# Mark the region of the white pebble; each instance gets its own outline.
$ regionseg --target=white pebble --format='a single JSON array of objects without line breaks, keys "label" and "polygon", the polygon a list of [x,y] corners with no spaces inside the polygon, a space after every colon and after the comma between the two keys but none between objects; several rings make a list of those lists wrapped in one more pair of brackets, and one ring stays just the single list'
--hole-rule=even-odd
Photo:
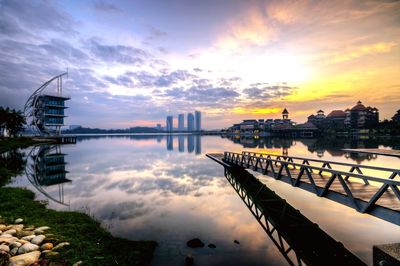
[{"label": "white pebble", "polygon": [[37,235],[39,236],[35,236],[31,241],[31,243],[36,245],[40,245],[46,237],[45,235]]},{"label": "white pebble", "polygon": [[19,219],[16,219],[14,223],[17,224],[19,224],[23,222],[24,220],[21,218],[17,218]]}]

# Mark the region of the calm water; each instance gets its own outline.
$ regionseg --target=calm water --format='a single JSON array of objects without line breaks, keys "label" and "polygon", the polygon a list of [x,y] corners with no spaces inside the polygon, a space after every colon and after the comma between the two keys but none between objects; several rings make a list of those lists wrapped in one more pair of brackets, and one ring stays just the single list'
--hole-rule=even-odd
[{"label": "calm water", "polygon": [[[67,180],[61,185],[54,181],[42,180],[42,186],[33,187],[25,175],[16,178],[11,185],[27,187],[35,191],[39,199],[49,201],[49,207],[60,210],[76,210],[88,213],[103,223],[114,235],[136,240],[156,240],[159,244],[153,261],[153,265],[182,265],[187,254],[193,254],[196,265],[287,265],[286,261],[224,177],[223,167],[207,158],[204,154],[214,152],[252,150],[347,162],[352,162],[398,168],[400,164],[399,157],[347,155],[339,148],[370,147],[391,148],[391,144],[382,144],[372,141],[357,141],[350,143],[345,143],[341,140],[325,142],[314,140],[282,140],[276,139],[256,140],[252,138],[231,140],[217,136],[190,136],[104,136],[80,138],[76,145],[64,145],[48,152],[63,154]],[[342,242],[350,250],[368,264],[372,262],[372,245],[400,241],[400,227],[365,214],[361,214],[352,209],[327,199],[318,197],[311,193],[292,187],[288,184],[255,174],[270,188],[286,200],[338,241]],[[216,249],[205,248],[193,250],[186,247],[186,241],[196,237],[200,238],[206,245],[212,243],[216,245]],[[240,245],[234,244],[234,240],[240,241]]]}]

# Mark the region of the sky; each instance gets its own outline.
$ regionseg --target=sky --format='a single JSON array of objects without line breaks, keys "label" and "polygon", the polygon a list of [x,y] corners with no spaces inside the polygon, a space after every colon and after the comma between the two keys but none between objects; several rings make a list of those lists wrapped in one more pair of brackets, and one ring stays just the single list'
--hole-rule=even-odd
[{"label": "sky", "polygon": [[[202,126],[206,129],[225,128],[244,119],[279,118],[284,107],[288,109],[290,118],[299,123],[306,121],[308,116],[321,109],[327,114],[333,110],[351,108],[359,99],[367,106],[378,107],[381,119],[390,119],[400,107],[400,1],[333,1],[313,1],[191,0],[103,1],[16,1],[0,0],[0,106],[22,109],[29,95],[49,79],[68,70],[68,77],[64,83],[64,94],[69,96],[66,124],[105,128],[126,128],[136,126],[154,126],[158,123],[165,125],[166,115],[173,115],[177,125],[177,114],[202,111]],[[55,91],[50,86],[48,92]]]}]

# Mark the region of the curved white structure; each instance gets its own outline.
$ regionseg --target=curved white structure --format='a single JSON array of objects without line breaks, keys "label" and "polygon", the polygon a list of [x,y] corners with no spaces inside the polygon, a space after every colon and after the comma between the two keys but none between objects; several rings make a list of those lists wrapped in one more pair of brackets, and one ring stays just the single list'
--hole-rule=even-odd
[{"label": "curved white structure", "polygon": [[[43,135],[59,135],[64,121],[64,109],[66,109],[64,102],[70,99],[69,97],[62,96],[62,77],[68,75],[68,71],[52,78],[46,82],[33,93],[28,99],[24,107],[24,114],[28,124],[34,132]],[[45,91],[47,87],[56,80],[56,93],[49,93]]]}]

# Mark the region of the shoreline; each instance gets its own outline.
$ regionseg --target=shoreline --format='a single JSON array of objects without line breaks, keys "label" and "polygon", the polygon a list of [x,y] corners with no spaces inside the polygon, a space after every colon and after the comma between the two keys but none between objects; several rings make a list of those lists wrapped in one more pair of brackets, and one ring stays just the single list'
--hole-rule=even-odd
[{"label": "shoreline", "polygon": [[4,162],[0,163],[0,224],[11,224],[17,219],[22,218],[28,226],[32,226],[37,227],[46,226],[50,227],[47,237],[55,239],[56,243],[67,242],[71,244],[66,248],[61,250],[58,255],[53,258],[45,258],[45,262],[53,262],[67,263],[64,265],[71,265],[80,261],[85,265],[150,265],[157,242],[153,241],[141,240],[135,241],[112,236],[110,232],[103,228],[99,222],[85,213],[59,211],[48,209],[44,203],[36,200],[34,192],[25,188],[18,188],[4,187],[12,178],[20,174],[24,167],[25,162],[17,168],[13,167],[14,163],[8,164],[7,158],[9,154],[14,152],[18,153],[17,159],[19,164],[24,160],[22,154],[17,150],[32,146],[49,143],[53,143],[53,141],[31,138],[22,137],[13,139],[0,140],[0,155],[6,152]]}]

